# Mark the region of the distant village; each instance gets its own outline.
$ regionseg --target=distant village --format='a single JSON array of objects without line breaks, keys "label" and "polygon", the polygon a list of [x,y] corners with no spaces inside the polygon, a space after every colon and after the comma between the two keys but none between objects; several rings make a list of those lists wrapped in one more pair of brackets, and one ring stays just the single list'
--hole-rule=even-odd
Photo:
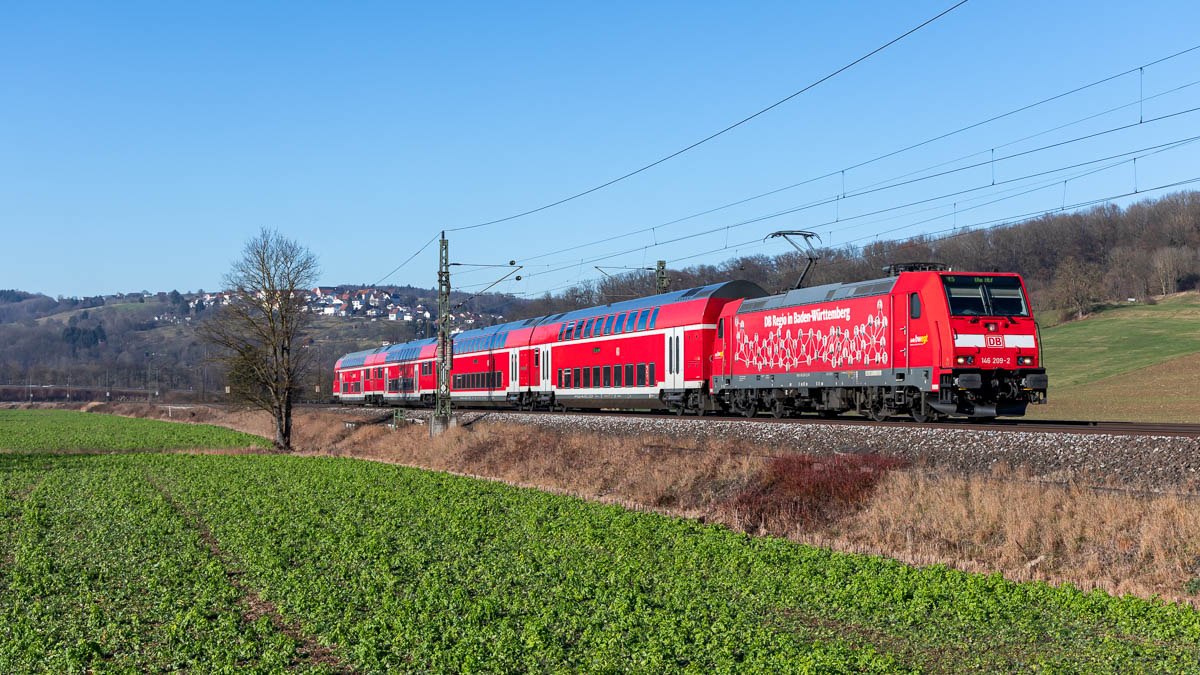
[{"label": "distant village", "polygon": [[[305,292],[305,311],[320,315],[340,318],[423,323],[436,317],[436,308],[427,307],[424,303],[411,301],[412,295],[371,288],[353,288],[320,286]],[[206,309],[228,304],[233,300],[233,292],[201,292],[181,294],[176,291],[153,293],[146,291],[141,293],[118,294],[103,297],[104,304],[136,302],[159,302],[171,306],[174,311],[154,317],[158,321],[187,322]],[[503,315],[471,312],[466,310],[453,313],[452,323],[456,332],[471,328],[494,325],[504,321]]]}]

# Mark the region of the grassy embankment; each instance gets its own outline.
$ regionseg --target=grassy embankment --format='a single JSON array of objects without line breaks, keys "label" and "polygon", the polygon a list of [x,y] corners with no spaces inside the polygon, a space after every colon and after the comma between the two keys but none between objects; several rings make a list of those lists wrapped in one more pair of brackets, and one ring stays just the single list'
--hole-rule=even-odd
[{"label": "grassy embankment", "polygon": [[1179,422],[1200,422],[1200,336],[1200,293],[1185,293],[1166,299],[1156,305],[1142,305],[1108,308],[1080,321],[1074,321],[1043,329],[1045,362],[1050,379],[1049,404],[1030,408],[1029,416],[1033,418]]}]

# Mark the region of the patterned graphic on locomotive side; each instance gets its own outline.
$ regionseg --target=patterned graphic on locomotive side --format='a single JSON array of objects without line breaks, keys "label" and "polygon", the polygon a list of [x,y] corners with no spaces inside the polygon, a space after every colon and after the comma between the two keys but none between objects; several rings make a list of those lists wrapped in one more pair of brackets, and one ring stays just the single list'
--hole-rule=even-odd
[{"label": "patterned graphic on locomotive side", "polygon": [[883,303],[881,299],[876,302],[875,311],[856,324],[846,308],[808,310],[808,316],[819,316],[823,314],[845,315],[852,326],[845,326],[830,322],[825,327],[792,328],[795,322],[786,320],[789,315],[766,315],[761,319],[766,330],[765,334],[755,330],[747,330],[745,317],[735,317],[735,362],[744,363],[749,369],[793,370],[802,366],[806,369],[820,368],[843,369],[858,366],[886,366],[889,360],[887,338],[888,319],[883,310]]}]

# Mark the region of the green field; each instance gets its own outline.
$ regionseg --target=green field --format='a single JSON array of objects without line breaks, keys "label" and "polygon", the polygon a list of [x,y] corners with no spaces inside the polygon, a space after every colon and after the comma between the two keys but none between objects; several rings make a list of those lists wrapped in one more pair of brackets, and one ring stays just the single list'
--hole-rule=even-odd
[{"label": "green field", "polygon": [[1169,298],[1156,305],[1139,305],[1110,308],[1083,319],[1043,329],[1044,361],[1050,379],[1049,402],[1047,406],[1032,406],[1028,412],[1031,417],[1054,418],[1192,422],[1200,421],[1200,378],[1196,378],[1194,369],[1200,349],[1200,294],[1188,293]]},{"label": "green field", "polygon": [[210,425],[183,424],[72,411],[50,410],[0,410],[0,450],[32,451],[121,450],[147,450],[193,448],[268,447],[270,443],[261,437]]},{"label": "green field", "polygon": [[[722,528],[483,481],[357,460],[261,455],[228,456],[141,454],[0,456],[0,671],[354,669],[366,672],[574,672],[983,672],[1041,669],[1063,672],[1200,671],[1200,614],[1189,608],[957,572],[938,567],[918,569],[882,558],[834,553],[777,539],[747,537]],[[278,613],[275,622],[265,613],[248,611],[266,602]],[[329,659],[312,658],[322,645],[333,650]]]}]

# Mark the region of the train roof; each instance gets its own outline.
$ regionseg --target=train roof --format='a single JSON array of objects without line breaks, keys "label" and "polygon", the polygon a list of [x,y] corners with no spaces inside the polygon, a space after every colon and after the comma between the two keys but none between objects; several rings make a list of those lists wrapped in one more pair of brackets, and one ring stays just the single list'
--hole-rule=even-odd
[{"label": "train roof", "polygon": [[436,343],[436,338],[428,338],[422,340],[374,348],[347,354],[340,358],[335,365],[335,368],[352,367],[361,366],[369,356],[386,353],[385,362],[406,361],[416,359],[422,347]]},{"label": "train roof", "polygon": [[[615,313],[702,299],[762,298],[768,293],[753,282],[737,280],[638,298],[546,316],[540,316],[487,327],[463,331],[452,336],[457,348],[459,343],[475,338],[495,336],[494,346],[503,345],[501,336],[515,330],[535,327],[542,324],[583,319]],[[363,365],[368,357],[387,352],[386,362],[416,359],[422,347],[436,344],[436,337],[423,340],[360,351],[345,355],[336,363],[335,368],[354,367]]]},{"label": "train roof", "polygon": [[734,280],[700,287],[654,295],[561,313],[544,318],[546,323],[554,323],[560,321],[572,321],[621,312],[701,299],[713,299],[759,298],[766,296],[767,292],[753,282]]},{"label": "train roof", "polygon": [[890,277],[881,279],[862,281],[851,283],[837,283],[792,290],[778,295],[743,302],[736,313],[740,314],[777,309],[795,306],[886,294],[891,292],[900,277]]}]

